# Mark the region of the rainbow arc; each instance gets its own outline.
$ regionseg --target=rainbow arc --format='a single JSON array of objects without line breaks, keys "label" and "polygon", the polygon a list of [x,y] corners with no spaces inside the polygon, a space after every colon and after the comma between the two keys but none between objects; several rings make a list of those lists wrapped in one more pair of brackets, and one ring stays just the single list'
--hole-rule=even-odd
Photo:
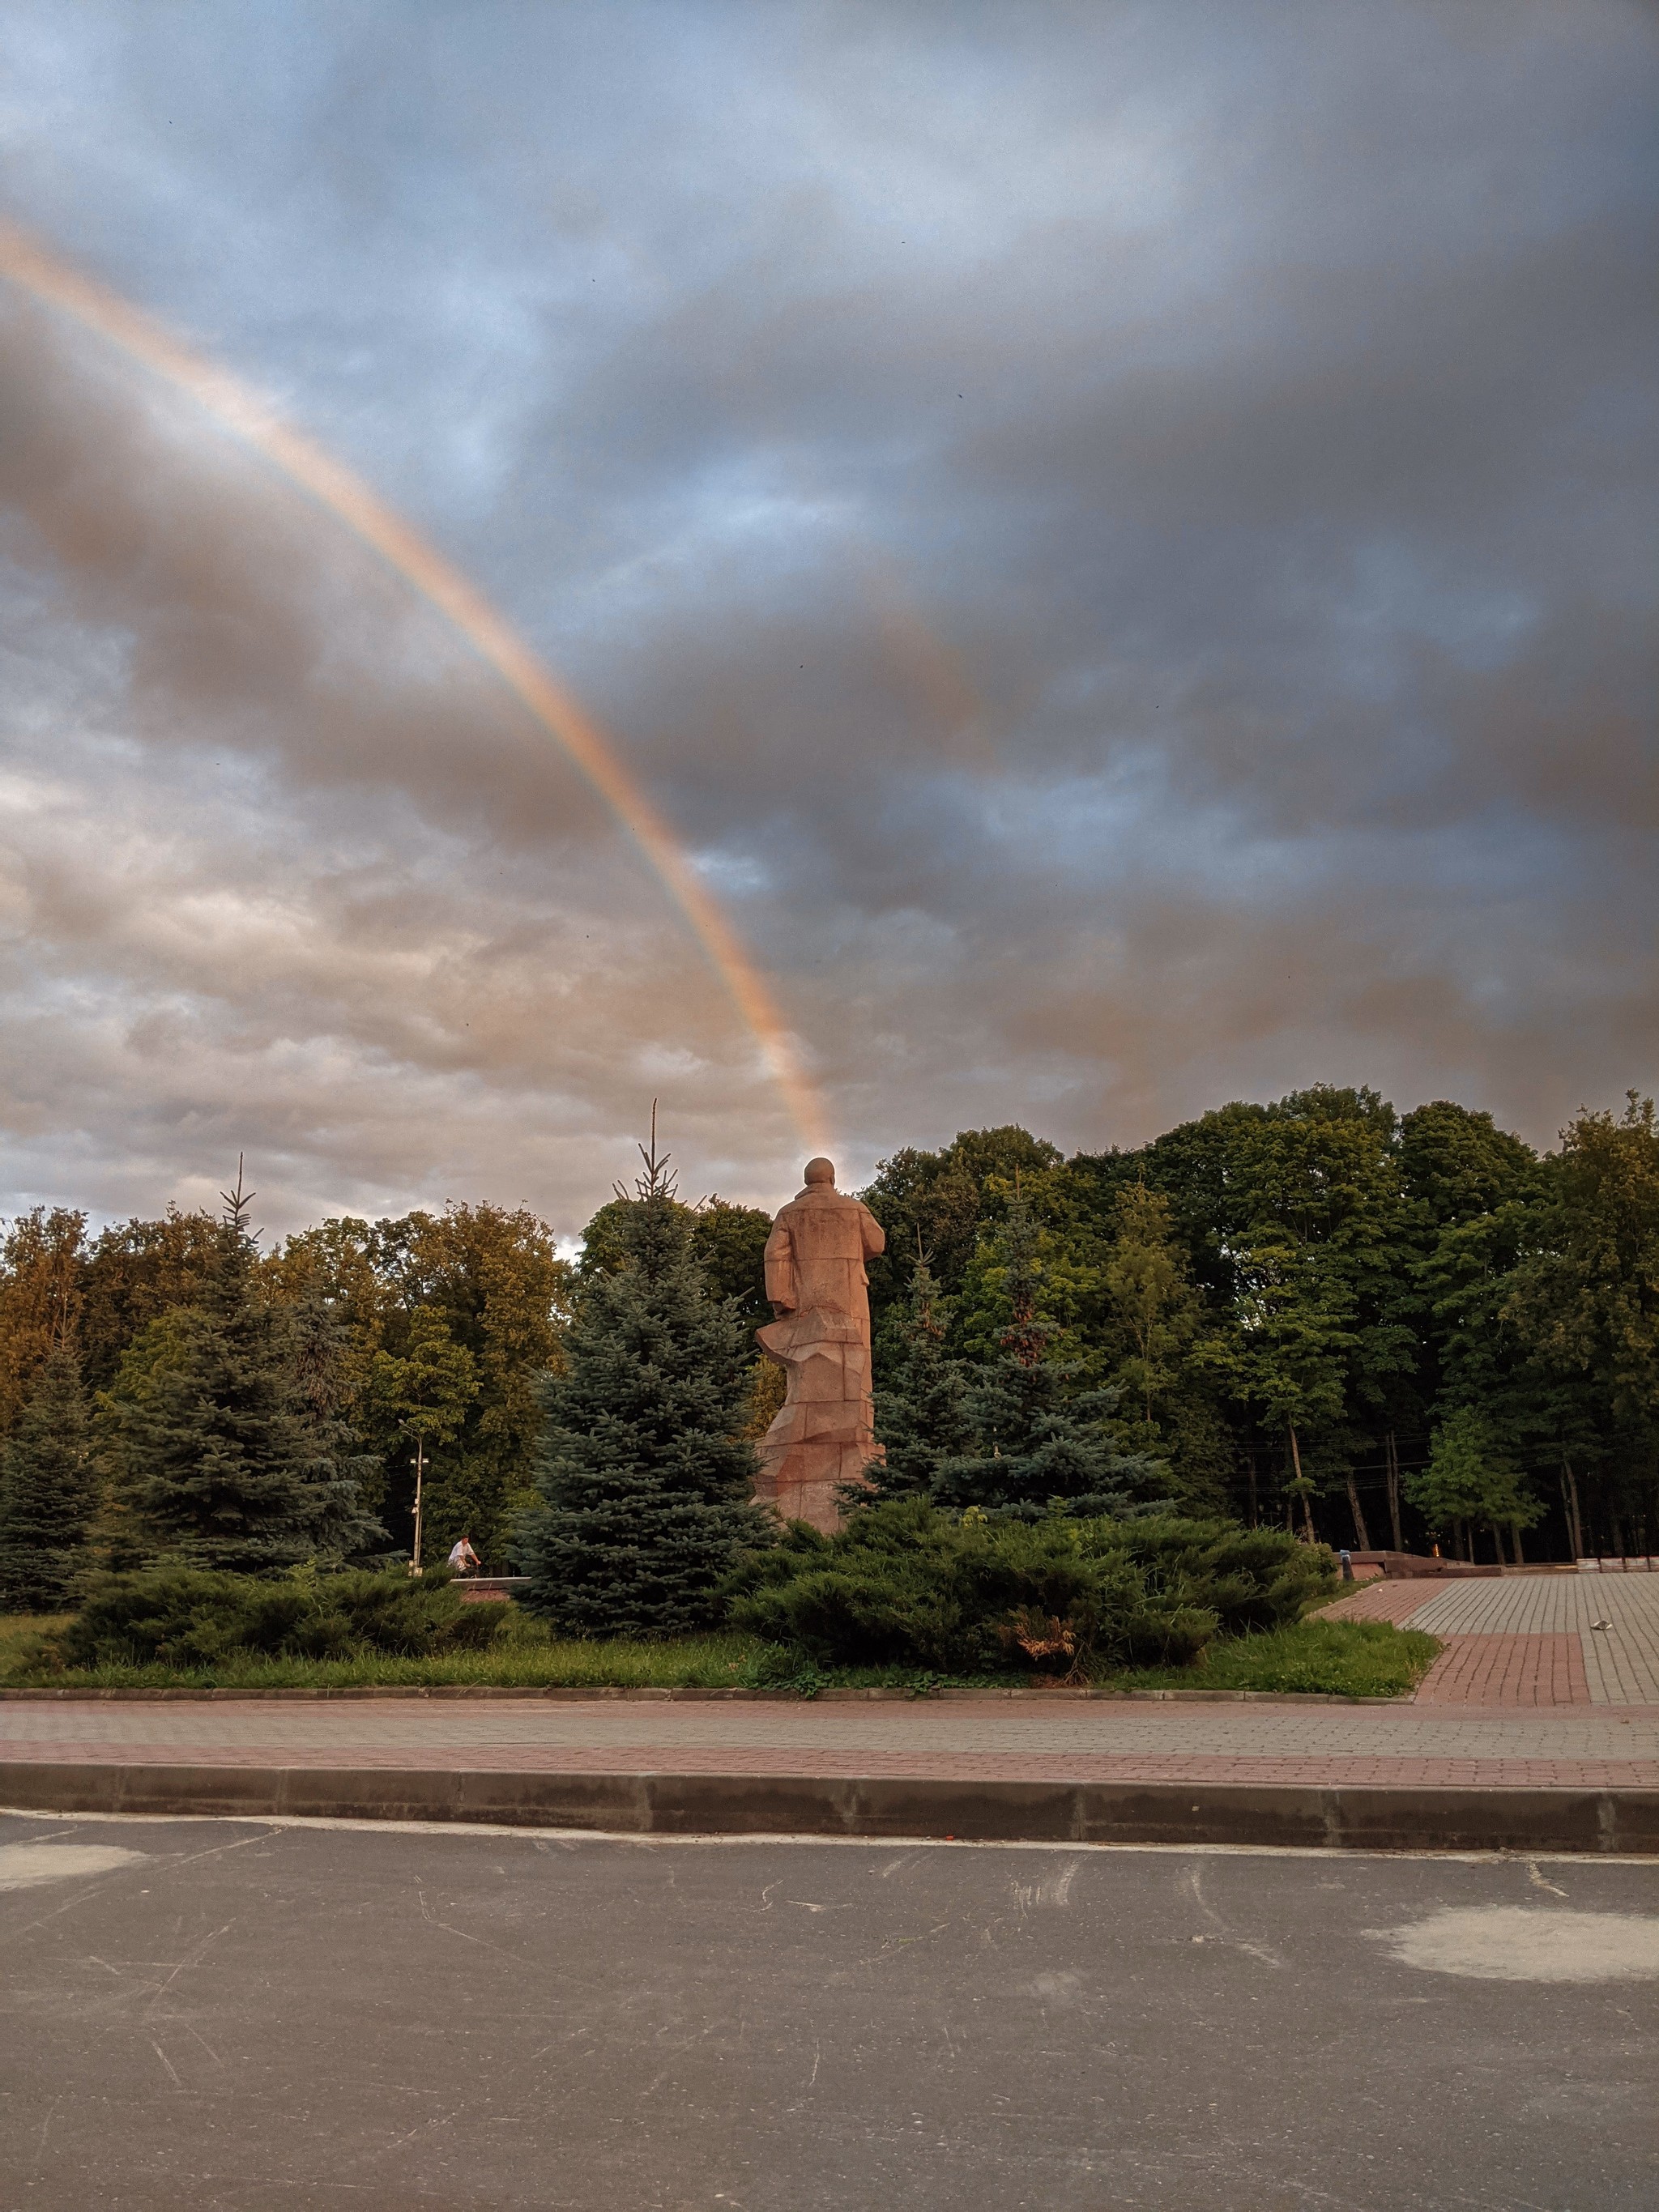
[{"label": "rainbow arc", "polygon": [[822,1103],[805,1073],[769,985],[673,833],[623,762],[614,740],[465,577],[357,477],[228,372],[199,356],[151,317],[64,262],[15,226],[0,222],[0,275],[38,301],[63,313],[151,373],[189,394],[212,421],[252,449],[366,545],[449,623],[574,764],[614,813],[684,916],[751,1035],[806,1152],[823,1150],[827,1139]]}]

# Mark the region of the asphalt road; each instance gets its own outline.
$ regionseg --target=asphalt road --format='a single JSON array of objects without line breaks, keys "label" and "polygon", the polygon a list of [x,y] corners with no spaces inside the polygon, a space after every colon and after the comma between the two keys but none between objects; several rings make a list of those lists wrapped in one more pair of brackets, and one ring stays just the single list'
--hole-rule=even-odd
[{"label": "asphalt road", "polygon": [[0,1819],[0,2205],[37,2212],[295,2212],[443,2207],[446,2212],[988,2212],[1268,2211],[1596,2212],[1659,2202],[1659,1869],[1648,1864],[762,1842],[715,1844],[171,1821],[66,1821]]}]

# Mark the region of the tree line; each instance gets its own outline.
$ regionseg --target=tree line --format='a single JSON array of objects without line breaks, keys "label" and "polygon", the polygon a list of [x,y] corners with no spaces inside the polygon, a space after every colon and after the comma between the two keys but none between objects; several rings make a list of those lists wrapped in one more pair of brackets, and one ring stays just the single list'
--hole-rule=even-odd
[{"label": "tree line", "polygon": [[[1622,1114],[1583,1111],[1541,1156],[1482,1114],[1441,1101],[1400,1115],[1374,1091],[1319,1085],[1267,1105],[1228,1104],[1137,1148],[1072,1156],[1018,1127],[963,1133],[941,1149],[896,1152],[862,1194],[888,1231],[888,1253],[871,1271],[882,1490],[1001,1515],[1168,1510],[1297,1528],[1336,1544],[1442,1547],[1502,1558],[1647,1552],[1659,1530],[1659,1142],[1652,1104],[1632,1094]],[[66,1595],[88,1559],[118,1565],[163,1553],[254,1571],[408,1552],[419,1455],[428,1559],[467,1533],[489,1566],[507,1565],[516,1541],[552,1553],[537,1454],[600,1457],[607,1358],[637,1421],[640,1351],[626,1388],[608,1342],[629,1305],[612,1279],[637,1265],[639,1194],[602,1206],[570,1263],[536,1215],[480,1203],[372,1222],[340,1216],[262,1250],[239,1184],[221,1217],[179,1211],[90,1230],[84,1211],[39,1206],[9,1223],[0,1246],[0,1580],[35,1603]],[[705,1455],[765,1428],[781,1377],[747,1349],[766,1310],[760,1266],[769,1216],[715,1200],[689,1208],[656,1194],[684,1228],[676,1281],[722,1311],[720,1387],[686,1379]],[[580,1407],[548,1395],[580,1346]]]},{"label": "tree line", "polygon": [[1073,1406],[1091,1390],[1117,1394],[1102,1437],[1142,1462],[1136,1484],[1191,1512],[1224,1511],[1252,1524],[1276,1519],[1350,1547],[1454,1549],[1489,1558],[1645,1553],[1659,1540],[1659,1136],[1652,1103],[1630,1093],[1622,1113],[1582,1110],[1545,1155],[1466,1107],[1439,1101],[1401,1115],[1374,1091],[1318,1085],[1267,1105],[1230,1103],[1139,1147],[1070,1158],[1018,1127],[967,1133],[939,1152],[902,1151],[884,1164],[866,1199],[889,1232],[874,1290],[878,1376],[889,1376],[890,1465],[945,1499],[973,1482],[962,1439],[996,1442],[988,1394],[1018,1365]]}]

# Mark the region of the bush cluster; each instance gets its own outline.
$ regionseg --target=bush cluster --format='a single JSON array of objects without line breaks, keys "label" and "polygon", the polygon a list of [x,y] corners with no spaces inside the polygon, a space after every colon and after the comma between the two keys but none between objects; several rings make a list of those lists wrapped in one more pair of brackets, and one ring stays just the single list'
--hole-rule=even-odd
[{"label": "bush cluster", "polygon": [[402,1573],[351,1571],[322,1574],[304,1567],[276,1579],[162,1565],[145,1571],[100,1577],[89,1587],[82,1612],[48,1644],[49,1659],[67,1668],[161,1664],[183,1671],[208,1668],[237,1653],[328,1660],[374,1655],[421,1657],[482,1648],[498,1635],[506,1607],[463,1601],[446,1570],[430,1571],[418,1582]]},{"label": "bush cluster", "polygon": [[817,1665],[895,1665],[958,1675],[1028,1673],[1080,1678],[1097,1665],[1167,1666],[1189,1664],[1215,1636],[1288,1624],[1334,1583],[1331,1554],[1279,1532],[1179,1520],[1106,1521],[1054,1516],[1036,1524],[967,1514],[957,1520],[914,1498],[861,1510],[833,1537],[796,1522],[778,1547],[750,1556],[728,1586],[732,1625],[799,1651]]},{"label": "bush cluster", "polygon": [[1120,1553],[1146,1573],[1152,1588],[1164,1598],[1179,1593],[1186,1602],[1215,1612],[1220,1634],[1230,1636],[1268,1631],[1294,1624],[1316,1601],[1333,1593],[1338,1578],[1334,1556],[1326,1546],[1307,1544],[1280,1529],[1244,1527],[1229,1521],[1147,1517],[1091,1524],[1085,1540],[1092,1546]]}]

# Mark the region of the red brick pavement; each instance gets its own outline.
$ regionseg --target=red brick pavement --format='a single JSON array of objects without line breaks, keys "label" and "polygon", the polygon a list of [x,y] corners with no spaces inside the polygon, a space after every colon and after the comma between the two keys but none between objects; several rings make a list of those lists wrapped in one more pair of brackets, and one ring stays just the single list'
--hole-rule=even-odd
[{"label": "red brick pavement", "polygon": [[[1659,1765],[1650,1759],[1292,1755],[1212,1756],[1159,1753],[1086,1755],[823,1750],[740,1746],[630,1745],[626,1747],[518,1746],[513,1750],[402,1747],[369,1750],[319,1745],[292,1752],[225,1745],[205,1750],[176,1744],[143,1745],[128,1741],[101,1745],[85,1741],[32,1744],[26,1756],[36,1762],[146,1766],[185,1765],[256,1770],[294,1766],[336,1769],[595,1773],[749,1774],[778,1777],[914,1778],[1075,1782],[1200,1783],[1314,1786],[1480,1786],[1605,1788],[1659,1788]],[[8,1747],[0,1762],[0,1800],[6,1762],[22,1754],[21,1747]]]},{"label": "red brick pavement", "polygon": [[1387,1579],[1373,1581],[1358,1588],[1323,1610],[1322,1617],[1329,1619],[1382,1620],[1401,1624],[1435,1595],[1437,1585],[1431,1580]]},{"label": "red brick pavement", "polygon": [[1536,1706],[1589,1705],[1591,1700],[1580,1636],[1571,1633],[1543,1634],[1471,1634],[1444,1637],[1442,1652],[1416,1692],[1416,1703]]},{"label": "red brick pavement", "polygon": [[1659,1681],[1659,1580],[1650,1577],[1617,1581],[1540,1573],[1470,1583],[1393,1580],[1352,1592],[1327,1609],[1326,1617],[1420,1626],[1441,1639],[1443,1652],[1415,1693],[1417,1705],[1545,1710],[1632,1705],[1654,1699]]}]

